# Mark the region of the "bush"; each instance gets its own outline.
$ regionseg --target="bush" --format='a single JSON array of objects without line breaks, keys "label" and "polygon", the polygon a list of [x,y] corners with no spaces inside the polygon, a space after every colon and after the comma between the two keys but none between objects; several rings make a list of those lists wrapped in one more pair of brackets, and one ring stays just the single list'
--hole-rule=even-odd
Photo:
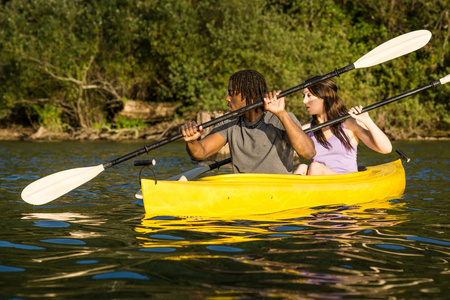
[{"label": "bush", "polygon": [[[449,1],[406,0],[398,3],[386,0],[376,2],[367,0],[357,1],[327,0],[323,1],[281,0],[222,1],[216,0],[123,0],[119,1],[101,0],[96,1],[66,0],[11,0],[0,3],[0,123],[22,122],[25,118],[19,115],[26,111],[32,120],[40,118],[43,107],[51,107],[60,114],[58,123],[75,128],[82,127],[89,128],[99,124],[113,123],[116,114],[123,108],[123,99],[163,102],[182,102],[178,115],[226,107],[225,101],[228,79],[235,72],[242,69],[256,69],[266,77],[270,89],[284,90],[297,85],[309,78],[346,66],[385,41],[404,33],[419,29],[429,29],[434,36],[427,46],[411,54],[372,68],[353,71],[335,79],[348,106],[359,104],[366,105],[409,90],[450,73],[449,26]],[[373,113],[393,135],[395,131],[408,131],[403,136],[410,136],[421,128],[430,128],[437,124],[444,130],[449,130],[449,86],[420,93],[410,104],[391,105],[388,110]],[[301,92],[288,97],[288,109],[298,115],[302,122],[310,118],[304,111]],[[428,114],[418,113],[415,109],[425,109]],[[401,120],[403,113],[408,120]]]}]

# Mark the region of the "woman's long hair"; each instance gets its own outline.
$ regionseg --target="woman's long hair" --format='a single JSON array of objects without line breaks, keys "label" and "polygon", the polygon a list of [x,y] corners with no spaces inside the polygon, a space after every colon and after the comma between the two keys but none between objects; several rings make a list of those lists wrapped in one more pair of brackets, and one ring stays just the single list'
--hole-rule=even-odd
[{"label": "woman's long hair", "polygon": [[[339,117],[347,113],[348,111],[343,101],[337,93],[338,89],[337,85],[330,79],[328,79],[307,88],[313,95],[324,100],[324,110],[328,121]],[[329,126],[332,132],[342,143],[347,150],[354,149],[348,137],[345,133],[342,127],[342,122]],[[314,132],[315,139],[326,149],[329,149],[333,146],[326,140],[322,130],[318,130]],[[311,127],[318,125],[317,115],[313,115],[313,119],[311,122]]]}]

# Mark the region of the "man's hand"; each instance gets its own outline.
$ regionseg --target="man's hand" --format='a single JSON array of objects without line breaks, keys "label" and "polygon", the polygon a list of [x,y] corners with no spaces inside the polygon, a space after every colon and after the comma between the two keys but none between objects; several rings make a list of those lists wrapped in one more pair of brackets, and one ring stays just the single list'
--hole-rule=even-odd
[{"label": "man's hand", "polygon": [[277,95],[282,91],[280,90],[276,91],[273,91],[266,94],[265,93],[264,102],[264,106],[265,110],[269,111],[276,115],[277,115],[281,112],[285,111],[285,99],[284,97],[280,98],[277,98]]},{"label": "man's hand", "polygon": [[202,136],[203,132],[203,128],[201,125],[198,129],[197,127],[197,123],[195,121],[191,121],[182,126],[181,126],[180,130],[183,136],[185,142],[195,141]]}]

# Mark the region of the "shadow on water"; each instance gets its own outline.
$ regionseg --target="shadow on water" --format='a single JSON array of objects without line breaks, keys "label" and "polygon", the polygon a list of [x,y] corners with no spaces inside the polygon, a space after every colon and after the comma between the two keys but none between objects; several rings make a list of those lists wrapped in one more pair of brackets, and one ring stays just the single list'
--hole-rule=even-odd
[{"label": "shadow on water", "polygon": [[[2,298],[41,299],[50,297],[56,299],[89,298],[141,299],[148,298],[224,299],[265,298],[279,299],[396,298],[445,298],[448,292],[450,240],[448,220],[448,186],[450,158],[448,152],[450,142],[403,142],[396,145],[412,157],[413,161],[406,166],[407,184],[405,195],[399,199],[386,199],[355,206],[331,206],[287,211],[252,220],[232,220],[146,216],[141,202],[133,197],[139,186],[137,179],[139,171],[131,162],[111,169],[80,188],[44,206],[31,206],[20,200],[20,193],[24,186],[42,176],[65,169],[101,163],[141,147],[138,141],[128,143],[92,142],[86,143],[0,143],[2,159],[0,163],[0,189],[2,217],[0,221],[0,289]],[[157,176],[166,177],[194,168],[184,153],[184,145],[176,144],[161,151],[156,151],[147,158],[157,158]],[[385,162],[387,157],[371,155],[363,149],[359,157],[368,165]]]}]

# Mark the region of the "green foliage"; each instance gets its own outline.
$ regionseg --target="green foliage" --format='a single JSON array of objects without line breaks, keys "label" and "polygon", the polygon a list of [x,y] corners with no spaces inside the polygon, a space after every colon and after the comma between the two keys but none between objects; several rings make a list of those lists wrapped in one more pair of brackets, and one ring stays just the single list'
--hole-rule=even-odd
[{"label": "green foliage", "polygon": [[[284,90],[297,85],[309,78],[348,65],[380,44],[394,37],[413,30],[428,29],[434,36],[427,46],[411,54],[371,68],[355,71],[335,79],[340,87],[340,92],[349,107],[358,104],[366,105],[417,87],[450,73],[448,62],[450,58],[450,0],[360,1],[336,0],[313,1],[295,0],[250,0],[246,1],[192,0],[11,0],[0,3],[0,123],[24,122],[20,112],[26,111],[32,119],[41,119],[44,107],[53,107],[60,123],[74,128],[103,126],[118,120],[115,115],[123,108],[123,98],[147,101],[170,101],[183,103],[177,114],[224,108],[228,79],[236,71],[249,68],[257,70],[266,77],[270,89]],[[402,130],[407,133],[396,136],[410,137],[420,129],[429,133],[434,126],[438,126],[442,133],[449,129],[449,103],[450,87],[446,86],[424,92],[414,97],[371,113],[393,136]],[[288,97],[288,109],[298,115],[302,123],[309,119],[302,102],[301,92]],[[126,128],[143,125],[137,121],[121,120],[117,125]]]},{"label": "green foliage", "polygon": [[61,119],[62,113],[59,109],[54,106],[50,105],[46,105],[42,107],[37,105],[32,105],[31,111],[37,113],[38,117],[38,125],[43,127],[53,132],[63,132],[67,127],[67,125],[63,123]]},{"label": "green foliage", "polygon": [[119,129],[127,129],[136,128],[145,127],[146,125],[145,121],[141,119],[132,118],[124,117],[126,116],[121,116],[119,115],[116,119],[116,127]]},{"label": "green foliage", "polygon": [[107,122],[104,120],[98,123],[94,123],[92,127],[94,129],[100,130],[104,129],[108,129],[109,130],[114,128],[119,129],[128,129],[141,128],[146,127],[146,124],[144,120],[136,118],[131,118],[120,115],[118,115],[115,119],[114,125],[111,123]]},{"label": "green foliage", "polygon": [[107,129],[111,129],[112,126],[111,123],[107,122],[104,120],[102,120],[102,121],[98,123],[94,123],[92,126],[92,129],[98,130]]}]

